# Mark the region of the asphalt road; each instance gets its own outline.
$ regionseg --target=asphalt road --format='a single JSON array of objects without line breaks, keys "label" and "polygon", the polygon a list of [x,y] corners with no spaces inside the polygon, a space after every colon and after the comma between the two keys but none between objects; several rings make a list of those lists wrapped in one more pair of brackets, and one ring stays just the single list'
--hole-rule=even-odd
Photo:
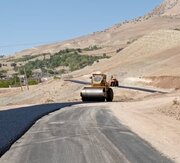
[{"label": "asphalt road", "polygon": [[[153,93],[161,93],[164,94],[169,92],[162,91],[155,89],[151,89],[142,87],[130,86],[120,85],[115,88],[118,88],[125,89],[139,91]],[[89,82],[77,80],[64,80],[67,81],[83,85],[91,85],[91,83]]]},{"label": "asphalt road", "polygon": [[104,106],[98,106],[90,104],[87,104],[88,108],[83,105],[79,105],[59,110],[44,117],[31,127],[29,131],[11,147],[11,149],[4,154],[0,160],[1,163],[71,163],[141,163],[171,163],[172,161],[168,159],[155,149],[152,148],[150,144],[143,140],[134,133],[120,123]]}]

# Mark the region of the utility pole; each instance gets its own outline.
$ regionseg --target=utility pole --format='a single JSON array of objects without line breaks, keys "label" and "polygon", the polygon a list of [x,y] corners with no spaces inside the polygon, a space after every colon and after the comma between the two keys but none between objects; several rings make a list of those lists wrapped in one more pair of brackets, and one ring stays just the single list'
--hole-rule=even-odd
[{"label": "utility pole", "polygon": [[24,69],[25,79],[27,88],[29,91],[29,86],[27,76],[25,68]]},{"label": "utility pole", "polygon": [[19,75],[18,75],[20,83],[21,91],[23,91],[22,83],[22,79],[20,75],[20,72],[19,67],[18,69],[18,73]]}]

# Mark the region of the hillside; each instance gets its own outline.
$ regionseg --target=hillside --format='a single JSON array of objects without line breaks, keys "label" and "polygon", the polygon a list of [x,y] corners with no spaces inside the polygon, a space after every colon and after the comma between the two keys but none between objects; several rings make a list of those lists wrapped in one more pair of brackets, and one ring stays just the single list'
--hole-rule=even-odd
[{"label": "hillside", "polygon": [[54,53],[66,48],[85,48],[89,46],[96,45],[102,47],[106,53],[111,53],[116,51],[117,49],[126,47],[130,43],[148,33],[154,31],[161,29],[179,29],[180,27],[180,22],[178,18],[177,18],[153,16],[151,17],[147,17],[125,22],[120,24],[115,25],[112,27],[103,31],[97,32],[93,34],[66,41],[58,43],[36,47],[29,49],[16,53],[16,56],[21,57],[19,56],[28,55],[36,55],[44,53]]},{"label": "hillside", "polygon": [[176,17],[180,16],[180,1],[178,0],[165,0],[161,5],[154,9],[152,13],[150,14],[154,15],[169,16],[176,16]]},{"label": "hillside", "polygon": [[[153,11],[146,15],[133,20],[123,22],[115,25],[108,29],[101,31],[88,35],[61,42],[54,43],[52,44],[35,47],[18,52],[15,55],[0,61],[1,65],[8,65],[6,66],[2,66],[3,69],[8,70],[9,75],[14,73],[12,65],[17,58],[21,58],[25,57],[34,58],[32,61],[36,59],[42,60],[44,58],[44,54],[48,54],[50,56],[60,51],[68,48],[72,49],[72,48],[76,49],[78,48],[83,49],[88,47],[95,46],[100,47],[100,49],[93,51],[87,51],[81,54],[87,55],[103,56],[105,54],[109,56],[113,56],[123,49],[131,47],[132,44],[150,33],[159,30],[176,30],[176,31],[180,30],[180,20],[178,16],[179,12],[180,0],[165,0],[160,6],[156,7]],[[28,61],[26,62],[16,62],[17,66],[26,64]],[[173,12],[173,14],[169,13]]]},{"label": "hillside", "polygon": [[150,76],[180,76],[180,69],[179,65],[180,57],[180,46],[179,48],[180,40],[180,32],[175,30],[159,30],[144,36],[133,43],[119,53],[115,55],[111,58],[107,60],[100,61],[100,64],[95,64],[91,67],[88,67],[73,74],[77,75],[82,74],[86,75],[87,74],[91,74],[93,71],[100,70],[106,73],[115,74],[121,81],[127,83],[128,78],[132,79],[132,77],[135,78]]}]

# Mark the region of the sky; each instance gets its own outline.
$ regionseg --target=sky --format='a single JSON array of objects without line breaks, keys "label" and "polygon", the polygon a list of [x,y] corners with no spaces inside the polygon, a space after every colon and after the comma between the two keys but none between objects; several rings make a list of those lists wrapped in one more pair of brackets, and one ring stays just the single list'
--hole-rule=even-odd
[{"label": "sky", "polygon": [[18,51],[40,45],[62,41],[93,33],[94,32],[101,31],[116,24],[120,23],[126,20],[130,20],[139,16],[143,16],[145,14],[149,12],[155,7],[160,4],[164,0],[0,0],[0,55],[5,55],[12,54]]}]

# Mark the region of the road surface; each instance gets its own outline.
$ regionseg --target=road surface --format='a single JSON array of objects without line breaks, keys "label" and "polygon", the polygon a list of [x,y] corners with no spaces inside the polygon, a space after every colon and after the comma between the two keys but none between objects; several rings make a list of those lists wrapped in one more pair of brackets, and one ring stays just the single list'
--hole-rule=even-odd
[{"label": "road surface", "polygon": [[5,153],[0,160],[1,163],[76,163],[171,163],[172,161],[165,157],[144,140],[124,126],[113,116],[104,103],[101,105],[91,104],[82,104],[73,106],[59,110],[44,117],[31,127],[29,131],[12,146],[10,150]]},{"label": "road surface", "polygon": [[[161,93],[164,94],[169,92],[167,91],[161,91],[156,88],[157,89],[153,89],[142,87],[143,86],[139,87],[135,86],[130,86],[120,85],[115,88],[118,88],[125,89],[139,91],[153,93]],[[67,81],[83,85],[91,85],[91,83],[89,82],[77,80],[64,80]]]}]

